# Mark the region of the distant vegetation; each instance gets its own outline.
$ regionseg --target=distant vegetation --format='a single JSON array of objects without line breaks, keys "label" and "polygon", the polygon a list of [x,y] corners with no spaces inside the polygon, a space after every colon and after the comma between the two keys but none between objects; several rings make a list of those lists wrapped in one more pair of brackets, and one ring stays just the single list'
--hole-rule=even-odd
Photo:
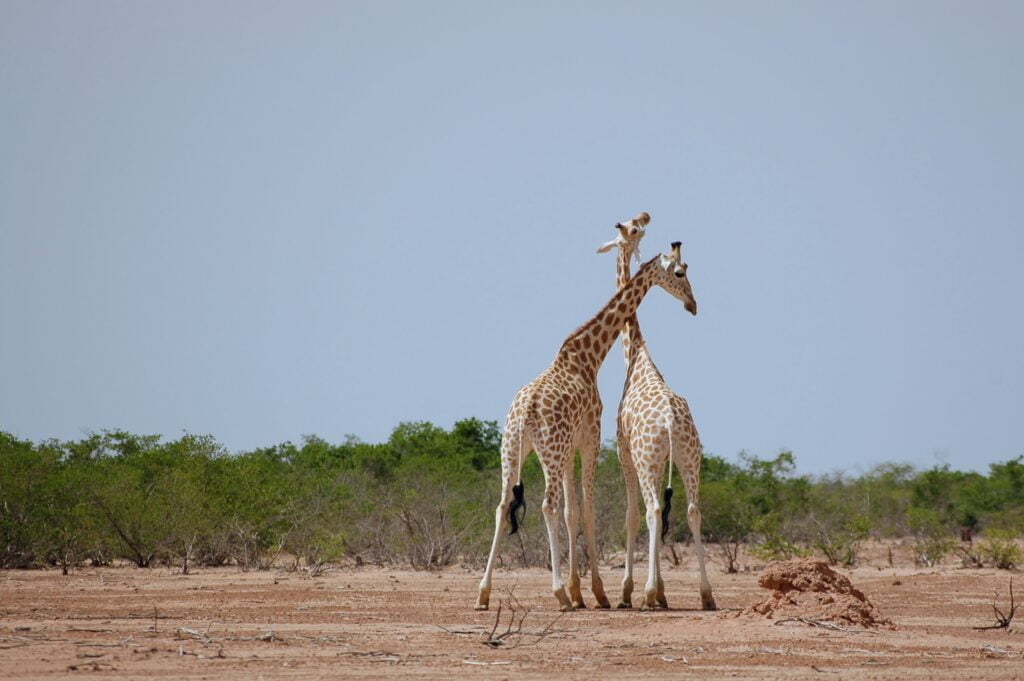
[{"label": "distant vegetation", "polygon": [[[76,441],[29,442],[0,431],[0,568],[99,566],[126,560],[139,566],[170,565],[187,572],[193,566],[237,565],[245,571],[289,564],[316,571],[333,562],[400,563],[427,570],[455,563],[477,564],[487,557],[499,493],[500,431],[496,423],[467,418],[448,431],[428,423],[401,423],[386,443],[368,444],[353,438],[334,445],[316,437],[231,455],[213,437],[190,435],[166,443],[158,436],[107,430]],[[741,545],[765,558],[814,553],[838,564],[855,564],[861,543],[868,538],[910,537],[918,564],[931,565],[956,552],[964,563],[1009,568],[1022,562],[1017,540],[1024,529],[1024,456],[991,466],[987,475],[954,471],[943,465],[920,471],[898,463],[883,465],[857,477],[797,475],[794,456],[784,452],[769,460],[741,453],[737,464],[711,454],[704,459],[701,490],[705,540],[725,568],[734,570]],[[597,475],[597,551],[604,557],[624,546],[624,489],[615,451],[603,449]],[[538,510],[544,481],[536,457],[530,457],[523,470],[529,512],[523,532],[503,540],[504,565],[547,565],[547,541]],[[676,504],[671,526],[673,540],[689,540],[684,504]]]}]

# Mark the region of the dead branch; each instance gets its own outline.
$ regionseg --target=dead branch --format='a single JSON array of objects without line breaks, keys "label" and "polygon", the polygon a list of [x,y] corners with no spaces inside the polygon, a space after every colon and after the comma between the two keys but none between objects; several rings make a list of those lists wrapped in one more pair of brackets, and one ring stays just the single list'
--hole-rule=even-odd
[{"label": "dead branch", "polygon": [[203,633],[197,630],[185,627],[181,627],[176,631],[179,637],[183,634],[191,637],[206,647],[212,644],[213,640]]},{"label": "dead branch", "polygon": [[1015,603],[1013,588],[1013,580],[1011,576],[1009,584],[1010,606],[1008,615],[1003,613],[996,605],[997,594],[994,594],[992,605],[997,622],[993,625],[978,627],[973,627],[974,630],[1008,629],[1017,609],[1021,606]]},{"label": "dead branch", "polygon": [[[554,633],[554,626],[565,613],[561,612],[546,626],[538,632],[523,631],[523,627],[526,617],[530,614],[531,610],[523,605],[516,596],[513,587],[508,592],[507,597],[499,601],[499,605],[493,625],[490,632],[482,642],[491,648],[506,647],[514,648],[522,646],[535,645],[545,638]],[[497,634],[501,621],[502,609],[510,611],[509,618],[503,632]],[[525,639],[530,636],[532,640]]]},{"label": "dead branch", "polygon": [[804,617],[788,617],[774,622],[775,627],[789,622],[800,622],[814,627],[850,633],[872,633],[865,630],[849,628],[841,626],[832,622]]}]

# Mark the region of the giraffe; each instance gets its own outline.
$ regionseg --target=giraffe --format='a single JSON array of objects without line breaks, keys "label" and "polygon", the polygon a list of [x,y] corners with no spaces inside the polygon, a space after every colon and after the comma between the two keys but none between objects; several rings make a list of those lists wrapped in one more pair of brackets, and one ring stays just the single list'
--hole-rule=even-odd
[{"label": "giraffe", "polygon": [[[576,564],[575,547],[576,523],[578,519],[573,480],[573,455],[576,448],[582,453],[583,531],[588,548],[592,591],[600,608],[610,607],[598,570],[592,502],[594,476],[600,437],[601,404],[596,385],[597,373],[613,343],[644,297],[654,285],[660,286],[689,307],[695,304],[685,279],[685,272],[675,249],[671,255],[659,255],[642,265],[637,272],[594,316],[566,338],[552,363],[535,379],[517,392],[506,418],[501,447],[502,475],[501,499],[495,511],[495,532],[488,560],[480,585],[476,610],[487,610],[489,603],[492,574],[506,521],[514,534],[518,528],[517,510],[523,506],[522,464],[529,451],[537,452],[546,481],[542,511],[548,534],[552,571],[552,589],[562,611],[584,606]],[[566,499],[564,514],[569,540],[569,585],[562,581],[557,515],[561,508],[563,491]]]},{"label": "giraffe", "polygon": [[[699,489],[701,444],[686,400],[669,389],[650,356],[639,327],[637,318],[634,313],[627,319],[622,341],[627,373],[617,419],[618,454],[626,483],[627,499],[627,556],[619,608],[632,607],[633,563],[638,524],[637,507],[637,485],[641,487],[646,509],[646,519],[649,535],[649,571],[642,608],[667,607],[660,567],[660,541],[663,534],[671,492],[671,466],[674,461],[683,478],[689,504],[687,516],[699,565],[701,603],[704,610],[715,610],[716,606],[707,574],[700,530]],[[598,248],[599,253],[617,247],[617,286],[620,291],[630,282],[630,259],[636,252],[650,218],[646,212],[629,221],[615,225],[620,235]],[[680,265],[679,282],[687,294],[686,309],[696,316],[696,304],[686,272],[687,264],[681,262],[680,243],[672,243],[672,256]],[[667,461],[669,468],[664,510],[659,500],[658,488]]]}]

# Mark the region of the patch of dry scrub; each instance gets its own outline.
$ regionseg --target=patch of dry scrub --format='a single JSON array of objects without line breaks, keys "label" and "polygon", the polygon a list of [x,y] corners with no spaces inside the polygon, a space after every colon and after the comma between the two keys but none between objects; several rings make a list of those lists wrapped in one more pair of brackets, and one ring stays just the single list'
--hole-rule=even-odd
[{"label": "patch of dry scrub", "polygon": [[757,582],[763,588],[771,590],[771,594],[767,599],[746,608],[738,615],[743,616],[759,615],[771,619],[781,619],[790,618],[803,621],[826,621],[865,627],[892,626],[892,622],[883,617],[862,592],[854,587],[849,579],[830,568],[825,561],[809,558],[795,558],[790,560],[773,562],[764,569]]}]

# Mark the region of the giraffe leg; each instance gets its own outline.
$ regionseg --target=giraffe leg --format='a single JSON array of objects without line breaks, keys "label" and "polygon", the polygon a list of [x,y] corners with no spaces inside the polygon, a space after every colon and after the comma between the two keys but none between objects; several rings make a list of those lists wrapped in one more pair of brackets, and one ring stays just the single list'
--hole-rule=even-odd
[{"label": "giraffe leg", "polygon": [[[495,531],[490,552],[484,573],[479,586],[478,600],[475,606],[475,610],[487,610],[489,606],[489,598],[491,591],[491,580],[497,557],[501,539],[508,521],[507,516],[511,503],[514,480],[518,478],[521,462],[519,453],[521,444],[526,445],[525,441],[521,442],[522,433],[511,432],[507,426],[502,442],[502,489],[501,500],[496,508],[495,517]],[[529,447],[524,450],[529,452]]]},{"label": "giraffe leg", "polygon": [[664,543],[662,539],[662,534],[665,528],[664,524],[668,521],[663,518],[661,512],[659,511],[658,546],[659,550],[659,554],[657,566],[656,591],[655,599],[658,605],[663,608],[668,608],[667,599],[665,593],[663,577],[661,573],[660,550],[664,547]]},{"label": "giraffe leg", "polygon": [[491,590],[491,579],[501,539],[505,529],[507,521],[506,517],[511,500],[512,494],[511,485],[503,485],[502,499],[496,510],[495,517],[495,531],[490,552],[483,577],[479,586],[478,599],[475,610],[487,610],[489,606],[489,598]]},{"label": "giraffe leg", "polygon": [[595,445],[591,445],[590,454],[584,455],[582,464],[583,525],[584,537],[587,548],[591,578],[591,589],[599,608],[610,608],[610,603],[604,589],[600,575],[593,504],[594,481],[598,451]]},{"label": "giraffe leg", "polygon": [[[561,560],[560,543],[558,533],[558,517],[562,498],[561,480],[552,478],[548,467],[544,465],[545,481],[545,497],[541,508],[548,533],[552,571],[552,590],[559,603],[561,611],[568,611],[574,609],[561,576]],[[564,461],[567,457],[554,457],[548,458],[541,456],[542,463],[546,460]]]},{"label": "giraffe leg", "polygon": [[[712,592],[712,588],[708,579],[705,562],[705,554],[701,534],[701,515],[699,507],[699,450],[698,448],[696,466],[680,467],[684,473],[683,477],[688,501],[688,510],[687,515],[689,527],[694,540],[694,548],[698,561],[700,576],[700,591],[702,610],[716,610],[717,606]],[[694,457],[686,457],[690,462]]]},{"label": "giraffe leg", "polygon": [[664,582],[660,572],[660,560],[659,563],[659,572],[657,580],[656,595],[656,601],[658,605],[663,608],[667,608],[668,606],[664,588]]},{"label": "giraffe leg", "polygon": [[662,467],[653,465],[640,471],[640,482],[646,508],[646,519],[649,536],[648,579],[645,588],[645,597],[640,609],[654,609],[658,604],[658,583],[660,579],[660,544],[661,522],[661,502],[659,497],[657,484],[660,477],[660,471],[651,469]]},{"label": "giraffe leg", "polygon": [[577,502],[572,458],[566,468],[563,480],[564,505],[563,514],[567,531],[568,571],[567,587],[572,606],[576,608],[585,608],[581,588],[581,582],[579,571],[577,543],[579,522],[579,507]]},{"label": "giraffe leg", "polygon": [[618,456],[625,483],[626,493],[626,543],[625,572],[622,584],[622,593],[617,608],[632,608],[632,594],[634,587],[634,571],[635,547],[639,524],[638,501],[638,483],[637,474],[632,459],[627,438],[620,434],[618,438]]}]

